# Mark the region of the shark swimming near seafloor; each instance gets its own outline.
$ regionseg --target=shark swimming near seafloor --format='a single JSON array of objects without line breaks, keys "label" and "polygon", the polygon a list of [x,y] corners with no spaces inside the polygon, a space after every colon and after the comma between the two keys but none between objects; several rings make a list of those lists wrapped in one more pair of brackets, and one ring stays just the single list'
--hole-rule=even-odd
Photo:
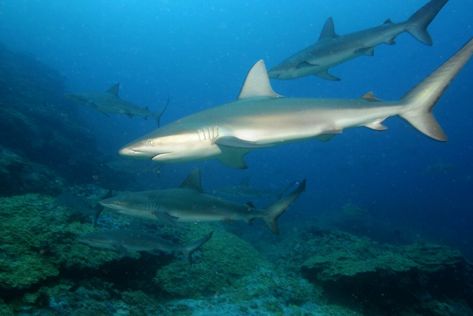
[{"label": "shark swimming near seafloor", "polygon": [[290,98],[282,97],[272,90],[264,63],[261,59],[250,70],[241,90],[238,100],[193,114],[168,124],[141,138],[127,145],[120,150],[120,154],[136,158],[152,159],[157,162],[178,162],[202,159],[216,158],[226,165],[235,168],[246,168],[245,155],[255,149],[279,145],[305,139],[314,139],[327,140],[339,134],[345,129],[355,127],[365,127],[379,131],[387,129],[382,123],[389,117],[399,116],[423,134],[435,140],[446,141],[447,137],[431,112],[449,84],[473,55],[473,39],[470,39],[461,49],[436,70],[400,99],[395,101],[381,101],[370,92],[358,99],[328,99]]},{"label": "shark swimming near seafloor", "polygon": [[170,254],[178,254],[182,255],[191,261],[192,254],[203,246],[212,236],[212,232],[202,238],[187,245],[180,245],[150,234],[139,231],[125,230],[111,230],[109,231],[99,231],[87,233],[79,236],[78,241],[89,246],[94,248],[118,251],[124,255],[133,254],[139,252],[146,252],[152,254],[159,254],[163,253]]},{"label": "shark swimming near seafloor", "polygon": [[400,33],[408,32],[418,40],[427,45],[432,45],[432,41],[431,37],[427,31],[429,25],[448,0],[432,0],[413,14],[407,21],[400,23],[394,23],[389,19],[385,21],[382,25],[346,35],[338,35],[335,31],[334,23],[332,17],[328,18],[323,28],[318,41],[314,44],[308,47],[288,58],[273,68],[269,70],[269,76],[273,79],[292,79],[312,75],[314,75],[324,79],[337,81],[341,79],[328,72],[329,68],[362,55],[373,56],[375,47],[384,43],[390,45],[395,44],[395,39]]},{"label": "shark swimming near seafloor", "polygon": [[85,93],[67,94],[66,97],[80,104],[86,105],[104,114],[104,115],[117,114],[125,115],[129,117],[142,117],[146,119],[149,118],[155,119],[159,127],[160,124],[160,120],[168,105],[169,99],[162,111],[158,113],[152,112],[146,107],[140,107],[132,103],[122,99],[119,95],[120,86],[117,82],[104,92],[91,92]]},{"label": "shark swimming near seafloor", "polygon": [[160,220],[168,222],[194,222],[239,221],[251,222],[256,219],[262,219],[273,233],[278,233],[277,220],[284,212],[299,196],[305,189],[305,180],[298,183],[296,188],[290,193],[282,197],[267,209],[258,209],[250,203],[242,204],[227,200],[204,192],[201,185],[201,178],[199,170],[194,170],[178,188],[123,193],[101,201],[101,205],[118,213],[148,220]]}]

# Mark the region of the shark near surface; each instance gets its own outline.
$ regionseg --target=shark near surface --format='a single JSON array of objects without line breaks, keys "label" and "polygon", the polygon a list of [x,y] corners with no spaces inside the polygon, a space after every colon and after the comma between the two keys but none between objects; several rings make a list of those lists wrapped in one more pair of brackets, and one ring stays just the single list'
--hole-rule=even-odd
[{"label": "shark near surface", "polygon": [[304,139],[328,139],[348,128],[364,126],[376,130],[386,129],[382,122],[390,117],[399,116],[408,122],[420,132],[433,139],[446,142],[447,137],[431,112],[449,84],[473,54],[473,39],[470,39],[461,49],[435,71],[398,101],[380,101],[369,93],[360,99],[303,99],[282,97],[274,92],[270,84],[267,72],[263,60],[258,61],[249,72],[241,90],[238,100],[233,102],[202,111],[175,121],[127,145],[120,150],[120,154],[136,158],[147,158],[159,162],[179,162],[200,159],[216,158],[228,166],[236,168],[247,168],[244,157],[249,151],[259,148],[273,146]]},{"label": "shark near surface", "polygon": [[291,56],[269,71],[270,78],[275,79],[292,79],[312,75],[314,75],[324,79],[338,81],[339,78],[329,73],[328,69],[336,65],[363,55],[373,56],[375,47],[384,43],[390,45],[395,44],[395,39],[400,33],[408,32],[418,40],[427,45],[432,45],[432,40],[427,31],[428,26],[447,2],[447,0],[432,0],[413,14],[407,21],[400,23],[394,23],[389,19],[385,21],[382,25],[357,32],[341,36],[336,34],[333,19],[330,17],[326,22],[323,28],[318,41],[314,44]]}]

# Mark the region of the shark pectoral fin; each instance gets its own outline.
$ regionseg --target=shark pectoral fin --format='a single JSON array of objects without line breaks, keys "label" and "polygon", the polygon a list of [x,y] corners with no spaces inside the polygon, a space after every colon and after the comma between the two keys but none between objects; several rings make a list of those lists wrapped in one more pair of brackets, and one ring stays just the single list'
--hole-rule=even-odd
[{"label": "shark pectoral fin", "polygon": [[338,37],[338,36],[335,31],[335,27],[334,25],[333,18],[331,17],[329,17],[326,21],[321,32],[319,37],[319,41],[326,39],[330,39],[333,38]]},{"label": "shark pectoral fin", "polygon": [[395,39],[395,37],[393,37],[389,39],[384,42],[388,45],[394,45],[396,44]]},{"label": "shark pectoral fin", "polygon": [[249,151],[249,149],[231,147],[221,146],[220,149],[221,149],[221,153],[218,157],[219,160],[225,165],[233,168],[242,169],[247,169],[247,165],[244,159],[244,157]]},{"label": "shark pectoral fin", "polygon": [[381,102],[381,100],[375,96],[373,92],[371,91],[370,91],[366,93],[361,97],[364,100],[371,102]]},{"label": "shark pectoral fin", "polygon": [[201,181],[201,174],[199,169],[195,169],[191,171],[191,172],[181,184],[180,187],[182,188],[186,188],[195,190],[201,192],[203,192]]},{"label": "shark pectoral fin", "polygon": [[258,97],[280,97],[280,95],[273,91],[271,86],[266,68],[263,60],[259,60],[250,70],[245,80],[240,92],[238,99],[244,99]]},{"label": "shark pectoral fin", "polygon": [[322,134],[314,137],[315,139],[323,142],[327,142],[333,139],[337,134]]},{"label": "shark pectoral fin", "polygon": [[374,56],[374,47],[362,47],[364,48],[360,48],[355,51],[356,54],[360,54],[368,56]]},{"label": "shark pectoral fin", "polygon": [[388,128],[381,123],[384,121],[384,118],[382,119],[377,120],[365,125],[364,126],[373,130],[380,131],[388,130],[386,129]]},{"label": "shark pectoral fin", "polygon": [[179,218],[175,216],[173,216],[166,212],[161,212],[157,211],[153,214],[156,216],[157,220],[162,222],[166,224],[174,225]]},{"label": "shark pectoral fin", "polygon": [[128,256],[129,254],[128,250],[122,245],[118,243],[117,243],[113,245],[113,249],[117,252],[122,256]]},{"label": "shark pectoral fin", "polygon": [[304,61],[300,63],[296,66],[296,69],[299,69],[309,67],[315,67],[320,65],[312,63],[311,63],[308,61]]},{"label": "shark pectoral fin", "polygon": [[113,85],[106,90],[106,92],[113,95],[117,97],[119,97],[119,95],[120,83],[117,83]]},{"label": "shark pectoral fin", "polygon": [[329,73],[328,70],[326,70],[314,74],[314,75],[327,80],[336,81],[340,81],[341,79]]}]

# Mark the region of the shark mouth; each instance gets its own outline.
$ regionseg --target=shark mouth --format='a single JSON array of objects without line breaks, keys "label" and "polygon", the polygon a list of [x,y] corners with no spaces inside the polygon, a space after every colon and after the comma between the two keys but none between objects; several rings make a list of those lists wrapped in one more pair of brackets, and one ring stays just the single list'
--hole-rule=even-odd
[{"label": "shark mouth", "polygon": [[164,158],[165,158],[171,154],[171,152],[162,152],[164,153],[160,153],[154,156],[153,156],[152,160],[155,161],[159,161],[163,159]]}]

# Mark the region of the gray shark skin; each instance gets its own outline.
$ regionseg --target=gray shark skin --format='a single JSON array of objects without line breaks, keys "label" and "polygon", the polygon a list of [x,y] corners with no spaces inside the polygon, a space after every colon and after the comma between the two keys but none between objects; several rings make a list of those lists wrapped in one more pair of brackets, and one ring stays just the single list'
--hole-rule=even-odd
[{"label": "gray shark skin", "polygon": [[66,97],[80,104],[88,106],[104,114],[104,115],[117,114],[125,115],[131,118],[134,117],[141,117],[146,119],[150,118],[155,119],[159,127],[160,124],[160,118],[166,109],[168,104],[164,108],[160,113],[151,112],[147,107],[139,107],[119,97],[119,83],[112,85],[112,86],[104,92],[96,92],[72,94],[67,94]]},{"label": "gray shark skin", "polygon": [[266,209],[256,209],[250,204],[241,204],[226,200],[219,197],[204,193],[201,186],[200,172],[195,169],[178,188],[137,192],[130,192],[106,199],[100,202],[101,205],[118,213],[149,220],[162,220],[180,222],[236,221],[250,222],[256,219],[262,219],[274,233],[278,233],[277,220],[283,213],[299,196],[305,189],[305,180],[299,183],[296,189]]},{"label": "gray shark skin", "polygon": [[285,60],[269,71],[270,78],[277,79],[292,79],[312,75],[320,77],[324,79],[337,81],[341,79],[329,74],[328,69],[336,65],[357,57],[362,55],[373,56],[375,47],[383,43],[391,45],[395,44],[395,39],[400,33],[407,32],[426,45],[432,45],[432,40],[427,31],[427,27],[432,21],[448,0],[432,0],[421,8],[406,21],[401,23],[394,23],[388,19],[382,25],[346,35],[340,36],[336,34],[333,19],[329,18],[326,22],[321,33],[319,40],[314,44],[297,53]]},{"label": "gray shark skin", "polygon": [[433,108],[451,81],[470,58],[473,52],[473,38],[452,57],[398,101],[380,101],[369,92],[359,99],[302,99],[281,97],[272,90],[263,60],[258,61],[249,72],[237,101],[205,110],[183,118],[162,127],[122,148],[120,154],[136,158],[147,158],[159,162],[176,162],[200,159],[216,158],[228,166],[236,168],[247,168],[244,157],[249,151],[259,148],[273,146],[304,139],[316,139],[327,140],[348,128],[364,126],[376,130],[385,130],[382,121],[393,116],[399,116],[408,122],[420,132],[438,141],[446,141],[447,137],[432,114]]},{"label": "gray shark skin", "polygon": [[111,230],[109,231],[98,231],[89,233],[82,235],[78,238],[78,241],[94,248],[112,250],[121,252],[124,255],[140,252],[146,252],[152,254],[166,253],[169,254],[181,254],[188,258],[191,262],[191,257],[194,252],[202,247],[212,236],[213,232],[212,232],[200,239],[184,246],[179,245],[149,234],[137,231],[117,230]]}]

